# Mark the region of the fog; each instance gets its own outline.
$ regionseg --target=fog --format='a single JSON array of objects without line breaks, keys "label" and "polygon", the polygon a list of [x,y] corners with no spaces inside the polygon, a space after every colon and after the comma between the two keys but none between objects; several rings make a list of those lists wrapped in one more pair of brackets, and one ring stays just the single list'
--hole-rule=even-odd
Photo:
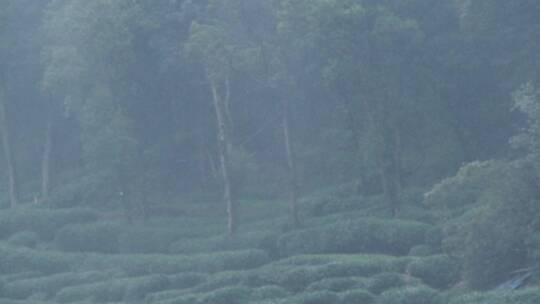
[{"label": "fog", "polygon": [[0,303],[319,304],[469,304],[500,303],[530,304],[539,302],[540,208],[540,2],[532,0],[13,0],[1,0],[0,9]]}]

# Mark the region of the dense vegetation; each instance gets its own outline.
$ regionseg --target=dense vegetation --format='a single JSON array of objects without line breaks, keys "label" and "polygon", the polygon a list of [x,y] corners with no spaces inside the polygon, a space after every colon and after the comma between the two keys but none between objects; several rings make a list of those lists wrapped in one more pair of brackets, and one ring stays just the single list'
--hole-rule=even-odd
[{"label": "dense vegetation", "polygon": [[[0,303],[31,303],[340,304],[540,304],[540,36],[540,1],[531,0],[1,0],[0,5],[0,169]],[[522,277],[521,288],[514,290],[502,283]]]}]

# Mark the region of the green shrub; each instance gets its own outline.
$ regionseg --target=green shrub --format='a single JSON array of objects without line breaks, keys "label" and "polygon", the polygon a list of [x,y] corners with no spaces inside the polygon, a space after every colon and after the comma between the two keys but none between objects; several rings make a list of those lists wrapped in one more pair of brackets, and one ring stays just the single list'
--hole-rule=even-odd
[{"label": "green shrub", "polygon": [[436,291],[430,288],[423,286],[418,286],[416,287],[395,288],[386,291],[380,295],[377,299],[377,304],[432,304],[435,297],[436,297],[437,293]]},{"label": "green shrub", "polygon": [[65,208],[91,206],[103,207],[108,202],[112,199],[111,194],[116,192],[115,185],[109,182],[110,178],[106,174],[93,172],[93,174],[85,174],[81,176],[73,176],[73,173],[68,179],[64,179],[61,187],[56,187],[51,193],[45,204],[51,206],[58,208]]},{"label": "green shrub", "polygon": [[166,289],[170,287],[170,281],[166,276],[162,275],[153,275],[142,278],[133,279],[126,287],[123,299],[125,303],[132,303],[144,300],[146,296],[151,293],[161,291]]},{"label": "green shrub", "polygon": [[[178,299],[188,296],[186,290],[176,290],[172,289],[168,290],[150,293],[145,298],[145,303],[159,303],[170,302],[179,303],[182,301]],[[193,295],[188,295],[192,301],[187,303],[197,303],[196,297]]]},{"label": "green shrub", "polygon": [[34,248],[37,244],[39,241],[39,237],[35,232],[31,231],[22,231],[14,234],[9,237],[8,242],[9,243],[13,245],[26,247],[30,248]]},{"label": "green shrub", "polygon": [[[513,209],[513,206],[506,206],[496,207],[492,205],[485,205],[477,210],[473,219],[468,226],[469,231],[463,246],[466,246],[464,253],[464,276],[469,286],[478,289],[491,288],[507,278],[508,273],[516,269],[526,266],[527,260],[527,248],[524,240],[529,233],[525,230],[527,220],[524,220],[522,224],[517,218],[516,211],[508,210],[507,208]],[[531,211],[522,210],[521,212],[526,213]],[[511,217],[516,217],[515,219],[510,219]]]},{"label": "green shrub", "polygon": [[229,250],[258,249],[264,250],[274,256],[277,252],[277,244],[278,234],[272,231],[252,231],[254,232],[242,233],[232,239],[225,235],[204,239],[182,239],[170,245],[169,249],[169,253],[184,254],[202,253],[211,252]]},{"label": "green shrub", "polygon": [[4,238],[21,231],[31,231],[39,235],[39,239],[48,240],[52,239],[57,231],[65,225],[77,223],[88,223],[96,220],[97,216],[94,212],[84,209],[75,209],[57,210],[30,208],[21,208],[5,210],[0,210],[0,238]]},{"label": "green shrub", "polygon": [[368,290],[375,294],[379,294],[389,289],[404,286],[406,282],[403,275],[396,273],[387,272],[381,273],[376,275],[371,278],[368,284]]},{"label": "green shrub", "polygon": [[63,288],[76,285],[92,283],[100,281],[110,277],[113,273],[101,272],[89,272],[77,273],[69,272],[67,273],[55,274],[49,276],[19,280],[8,283],[5,285],[3,294],[11,298],[19,299],[23,299],[27,298],[33,294],[43,294],[47,298],[54,297],[57,292]]},{"label": "green shrub", "polygon": [[444,180],[426,194],[426,202],[435,208],[444,224],[442,246],[444,251],[463,259],[463,274],[469,286],[478,289],[490,289],[506,278],[508,273],[536,261],[534,252],[540,247],[540,243],[533,240],[539,228],[540,206],[537,202],[538,198],[537,183],[533,182],[538,178],[530,159],[513,161],[499,161],[473,162],[462,167],[455,176]]},{"label": "green shrub", "polygon": [[204,304],[240,304],[245,303],[248,301],[251,291],[248,287],[234,286],[232,287],[228,287],[222,288],[206,294],[200,297],[199,303]]},{"label": "green shrub", "polygon": [[208,276],[208,275],[200,273],[191,273],[187,272],[189,273],[184,273],[172,275],[168,277],[172,289],[180,289],[191,288],[196,286],[206,281]]},{"label": "green shrub", "polygon": [[123,298],[125,291],[125,286],[120,283],[112,281],[103,282],[67,287],[60,290],[54,298],[55,301],[61,303],[68,303],[87,300],[90,300],[94,302],[120,302]]},{"label": "green shrub", "polygon": [[255,301],[260,301],[264,300],[284,298],[290,296],[290,294],[285,288],[275,285],[266,285],[268,286],[264,286],[252,289],[250,300]]},{"label": "green shrub", "polygon": [[170,244],[183,237],[183,232],[176,229],[171,229],[139,227],[132,227],[125,229],[118,235],[118,245],[120,253],[168,253]]},{"label": "green shrub", "polygon": [[365,285],[359,277],[370,276],[385,271],[397,271],[404,272],[406,265],[410,262],[410,258],[402,258],[380,255],[319,255],[317,256],[297,256],[278,261],[269,265],[267,265],[254,271],[259,277],[259,279],[269,284],[276,284],[294,292],[302,291],[311,284],[325,279],[349,277],[358,277],[354,280],[361,288]]},{"label": "green shrub", "polygon": [[492,304],[535,304],[540,303],[540,289],[536,288],[529,288],[531,289],[526,289],[514,291],[495,291],[484,293],[472,293],[464,295],[458,296],[450,300],[449,304],[483,304],[487,303]]},{"label": "green shrub", "polygon": [[421,279],[426,284],[432,287],[442,289],[448,288],[454,283],[458,281],[460,277],[460,265],[457,260],[445,255],[436,255],[417,259],[411,262],[408,266],[408,273],[413,276]]},{"label": "green shrub", "polygon": [[365,198],[361,196],[351,195],[345,197],[333,194],[328,195],[309,198],[302,204],[304,207],[304,212],[309,216],[316,217],[325,216],[330,214],[335,213],[345,212],[353,210],[357,210],[363,207],[365,208]]},{"label": "green shrub", "polygon": [[354,304],[358,303],[365,304],[369,304],[374,303],[375,299],[375,296],[368,291],[363,289],[353,289],[355,290],[351,290],[341,293],[340,296],[340,302],[338,303],[345,304]]},{"label": "green shrub", "polygon": [[90,252],[113,253],[118,252],[118,237],[121,228],[117,225],[109,223],[94,223],[90,224],[79,224],[66,226],[59,230],[56,235],[54,241],[55,245],[59,250],[71,252]]},{"label": "green shrub", "polygon": [[426,232],[426,243],[427,245],[432,247],[433,248],[440,248],[442,244],[443,236],[443,230],[441,227],[435,226],[431,228]]},{"label": "green shrub", "polygon": [[365,277],[374,275],[381,272],[404,272],[406,266],[410,261],[410,257],[395,257],[383,255],[333,255],[335,256],[328,256],[336,259],[332,262],[323,266],[320,271],[324,274],[324,277],[332,277],[363,276]]},{"label": "green shrub", "polygon": [[433,254],[433,249],[428,245],[418,245],[411,248],[408,254],[409,256],[422,257],[428,256]]},{"label": "green shrub", "polygon": [[396,220],[386,220],[371,218],[363,218],[361,219],[344,221],[325,226],[292,232],[284,235],[278,241],[278,247],[281,255],[286,256],[309,253],[353,253],[357,252],[370,253],[381,253],[404,254],[408,252],[411,247],[425,242],[425,235],[430,226],[416,222]]},{"label": "green shrub", "polygon": [[340,299],[336,293],[328,291],[317,291],[319,292],[303,293],[298,295],[294,297],[293,303],[304,304],[321,304],[338,303]]},{"label": "green shrub", "polygon": [[320,291],[325,290],[329,291],[338,292],[348,290],[354,287],[358,284],[358,281],[353,278],[348,277],[346,278],[325,278],[320,281],[315,282],[309,285],[306,290],[309,291]]},{"label": "green shrub", "polygon": [[258,250],[244,250],[246,251],[226,252],[217,252],[217,253],[192,256],[169,255],[157,254],[119,255],[87,254],[82,257],[78,266],[82,270],[95,270],[118,269],[122,270],[131,276],[150,274],[174,274],[182,272],[190,272],[213,273],[228,270],[241,270],[254,268],[260,266],[269,262],[269,258],[265,251]]},{"label": "green shrub", "polygon": [[76,258],[75,256],[55,252],[39,251],[22,247],[0,246],[0,273],[5,274],[22,272],[27,271],[37,271],[46,274],[65,272],[69,271],[71,266],[75,262]]},{"label": "green shrub", "polygon": [[131,302],[143,300],[146,295],[151,292],[163,290],[170,286],[167,277],[159,275],[151,275],[142,277],[130,278],[125,278],[108,280],[90,284],[85,284],[69,287],[65,287],[58,292],[55,298],[56,302],[65,303],[86,300],[90,300],[101,303],[108,302],[120,302],[124,300],[129,303]]},{"label": "green shrub", "polygon": [[216,289],[238,285],[248,285],[247,272],[239,271],[224,271],[208,276],[204,283],[198,285],[191,290],[197,292],[208,292]]},{"label": "green shrub", "polygon": [[276,266],[272,267],[266,267],[265,271],[261,273],[262,279],[271,284],[276,284],[285,288],[293,292],[298,292],[304,290],[308,285],[321,279],[322,275],[319,271],[320,267],[314,266],[298,267],[292,268],[284,266]]}]

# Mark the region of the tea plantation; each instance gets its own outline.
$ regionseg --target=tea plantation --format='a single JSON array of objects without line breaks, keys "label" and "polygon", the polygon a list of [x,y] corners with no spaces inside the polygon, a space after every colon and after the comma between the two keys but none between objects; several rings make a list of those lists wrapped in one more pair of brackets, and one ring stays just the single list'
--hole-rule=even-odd
[{"label": "tea plantation", "polygon": [[201,209],[197,216],[181,217],[163,217],[129,223],[122,219],[107,219],[99,212],[82,209],[44,209],[28,207],[0,212],[1,239],[0,246],[0,303],[79,303],[238,304],[262,303],[283,304],[443,304],[540,303],[540,291],[531,280],[528,287],[517,290],[473,291],[464,280],[463,259],[442,249],[440,228],[435,221],[414,219],[410,214],[399,218],[391,218],[379,213],[369,200],[359,201],[357,207],[322,216],[316,215],[321,202],[330,202],[331,194],[319,195],[302,200],[303,219],[301,229],[291,229],[286,218],[274,210],[286,211],[286,206],[279,202],[244,201],[242,205],[244,224],[235,239],[229,239],[223,231],[224,220],[215,204],[192,206]]}]

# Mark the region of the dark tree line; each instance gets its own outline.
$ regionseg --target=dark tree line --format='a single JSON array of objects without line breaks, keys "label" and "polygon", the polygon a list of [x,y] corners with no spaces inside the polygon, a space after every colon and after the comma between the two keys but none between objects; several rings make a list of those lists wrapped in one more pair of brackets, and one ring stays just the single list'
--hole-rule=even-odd
[{"label": "dark tree line", "polygon": [[[536,114],[540,45],[540,7],[537,1],[469,0],[438,1],[430,0],[196,0],[60,0],[38,1],[5,0],[0,5],[0,124],[2,136],[4,206],[14,206],[33,201],[56,208],[80,204],[101,207],[120,206],[128,218],[150,215],[157,202],[183,197],[225,200],[231,235],[238,229],[238,199],[242,197],[288,198],[292,225],[301,225],[297,203],[301,194],[327,185],[352,183],[361,195],[384,194],[388,209],[398,215],[406,189],[430,187],[469,161],[516,156],[506,143],[524,125],[522,117],[511,109],[512,96],[521,97],[518,108],[528,116]],[[536,153],[533,136],[523,139]]]}]

